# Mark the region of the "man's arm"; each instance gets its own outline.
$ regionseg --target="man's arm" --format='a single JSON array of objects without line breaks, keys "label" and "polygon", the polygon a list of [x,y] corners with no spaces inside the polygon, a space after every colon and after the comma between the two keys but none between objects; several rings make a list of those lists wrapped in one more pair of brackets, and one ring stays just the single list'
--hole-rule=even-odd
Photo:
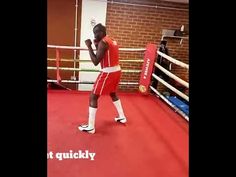
[{"label": "man's arm", "polygon": [[102,40],[99,42],[97,50],[96,55],[94,53],[92,47],[91,48],[92,43],[90,39],[86,40],[85,42],[87,46],[89,51],[90,57],[94,65],[97,66],[100,62],[102,58],[103,58],[108,47],[106,43],[103,41]]}]

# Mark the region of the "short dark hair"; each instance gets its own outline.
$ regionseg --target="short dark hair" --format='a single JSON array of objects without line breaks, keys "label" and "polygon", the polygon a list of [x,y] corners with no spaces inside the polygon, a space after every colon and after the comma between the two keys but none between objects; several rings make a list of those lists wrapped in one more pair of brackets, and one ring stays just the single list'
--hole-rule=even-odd
[{"label": "short dark hair", "polygon": [[104,26],[100,23],[98,23],[98,24],[94,26],[93,31],[95,28],[99,28],[100,32],[101,30],[106,36],[106,27]]},{"label": "short dark hair", "polygon": [[162,44],[165,46],[166,46],[167,42],[166,40],[162,40],[161,43]]}]

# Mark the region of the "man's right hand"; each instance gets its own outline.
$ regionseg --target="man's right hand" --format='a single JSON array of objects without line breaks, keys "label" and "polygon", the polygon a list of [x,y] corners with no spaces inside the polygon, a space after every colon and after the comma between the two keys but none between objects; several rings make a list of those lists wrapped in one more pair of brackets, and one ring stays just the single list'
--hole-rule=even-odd
[{"label": "man's right hand", "polygon": [[85,40],[85,43],[87,47],[91,47],[92,43],[90,39],[86,39],[88,40]]}]

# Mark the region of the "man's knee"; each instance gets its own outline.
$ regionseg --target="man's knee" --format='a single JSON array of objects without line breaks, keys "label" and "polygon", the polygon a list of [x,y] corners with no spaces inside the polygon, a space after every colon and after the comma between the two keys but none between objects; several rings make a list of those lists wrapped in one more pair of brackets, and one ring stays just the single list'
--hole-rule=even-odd
[{"label": "man's knee", "polygon": [[111,97],[113,101],[117,101],[119,99],[116,93],[115,92],[111,92],[113,93],[110,93],[110,97]]},{"label": "man's knee", "polygon": [[92,93],[90,95],[90,101],[97,101],[97,100],[99,96]]},{"label": "man's knee", "polygon": [[94,95],[96,94],[91,93],[89,99],[89,106],[94,107],[92,108],[97,108],[97,101],[99,97],[99,95]]}]

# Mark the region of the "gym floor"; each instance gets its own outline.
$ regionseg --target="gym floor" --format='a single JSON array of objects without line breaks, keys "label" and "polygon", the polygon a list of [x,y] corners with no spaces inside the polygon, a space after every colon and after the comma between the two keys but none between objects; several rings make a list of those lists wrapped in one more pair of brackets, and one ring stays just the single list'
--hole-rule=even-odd
[{"label": "gym floor", "polygon": [[[88,134],[77,129],[78,125],[87,122],[89,92],[84,92],[60,90],[48,90],[48,152],[54,153],[48,160],[48,177],[123,177],[188,177],[189,171],[189,165],[188,161],[189,155],[189,125],[187,121],[175,112],[166,104],[155,96],[151,95],[144,96],[139,93],[119,93],[120,98],[128,121],[126,125],[119,124],[113,120],[117,113],[109,96],[104,96],[100,97],[98,110],[96,116],[96,134]],[[72,154],[80,152],[94,153],[94,159],[89,158],[84,154],[79,157]],[[63,158],[62,153],[69,155]]]}]

